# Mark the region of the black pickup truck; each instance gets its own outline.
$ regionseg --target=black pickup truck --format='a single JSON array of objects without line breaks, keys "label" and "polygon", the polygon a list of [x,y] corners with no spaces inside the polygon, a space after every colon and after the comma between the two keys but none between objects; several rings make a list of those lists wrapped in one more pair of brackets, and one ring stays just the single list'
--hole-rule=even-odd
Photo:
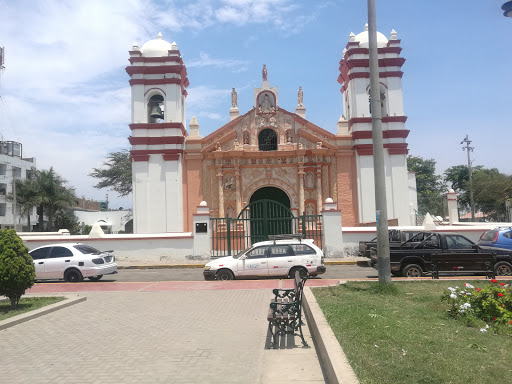
[{"label": "black pickup truck", "polygon": [[[407,231],[395,229],[388,230],[389,239],[389,243],[391,248],[399,247],[401,243],[405,242],[418,233],[418,231]],[[364,257],[370,258],[370,254],[371,248],[375,248],[377,245],[377,238],[375,238],[370,241],[359,241],[359,250],[358,255]]]},{"label": "black pickup truck", "polygon": [[[487,257],[492,260],[492,267],[497,276],[512,276],[512,251],[479,246],[462,235],[451,233],[430,232],[424,231],[417,234],[396,247],[390,247],[390,255],[391,273],[396,276],[417,277],[432,273],[432,261],[439,256],[449,257],[450,259],[449,271],[456,272],[480,270],[481,267],[476,266],[477,259],[480,261]],[[378,257],[376,248],[372,248],[369,264],[377,270]]]}]

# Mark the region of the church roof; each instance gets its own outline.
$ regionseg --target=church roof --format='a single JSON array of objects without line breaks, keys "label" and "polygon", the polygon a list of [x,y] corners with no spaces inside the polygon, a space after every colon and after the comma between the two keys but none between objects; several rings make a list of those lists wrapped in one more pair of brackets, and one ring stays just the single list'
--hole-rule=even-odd
[{"label": "church roof", "polygon": [[174,41],[172,44],[162,39],[162,35],[163,34],[159,33],[157,39],[150,40],[143,45],[141,49],[142,55],[146,57],[157,57],[168,56],[168,50],[177,50],[177,46]]}]

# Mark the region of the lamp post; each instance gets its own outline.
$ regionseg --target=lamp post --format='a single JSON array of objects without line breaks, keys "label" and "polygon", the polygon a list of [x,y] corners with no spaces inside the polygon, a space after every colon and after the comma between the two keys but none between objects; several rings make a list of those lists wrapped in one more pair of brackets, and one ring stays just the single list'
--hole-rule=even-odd
[{"label": "lamp post", "polygon": [[378,268],[378,273],[379,283],[384,284],[391,284],[390,256],[388,228],[386,191],[383,141],[382,124],[382,116],[380,94],[378,55],[375,0],[368,0],[368,25],[369,47],[370,81],[371,104],[372,126],[373,150],[375,189],[376,220],[377,238]]},{"label": "lamp post", "polygon": [[511,17],[512,19],[512,0],[510,0],[508,1],[502,5],[501,9],[504,11],[504,16],[507,17]]},{"label": "lamp post", "polygon": [[470,147],[471,142],[472,142],[469,138],[467,134],[464,139],[461,143],[461,145],[465,143],[467,147],[462,147],[463,151],[466,150],[468,158],[468,162],[469,184],[470,200],[471,212],[471,216],[473,223],[475,220],[475,208],[474,204],[473,185],[471,159],[470,154],[474,149],[474,147]]}]

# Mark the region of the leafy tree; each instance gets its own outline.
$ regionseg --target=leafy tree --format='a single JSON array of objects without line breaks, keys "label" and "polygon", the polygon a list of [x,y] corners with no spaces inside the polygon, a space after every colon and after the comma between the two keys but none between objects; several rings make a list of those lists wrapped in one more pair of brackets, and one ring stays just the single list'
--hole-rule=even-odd
[{"label": "leafy tree", "polygon": [[122,150],[124,151],[110,153],[107,157],[108,160],[103,163],[104,168],[93,168],[93,172],[88,175],[100,180],[94,187],[100,189],[107,188],[117,192],[121,196],[126,196],[132,192],[132,167],[130,159],[130,154],[128,150]]},{"label": "leafy tree", "polygon": [[82,230],[81,226],[79,222],[72,209],[66,209],[62,208],[64,209],[59,209],[56,213],[54,221],[54,229],[68,229],[71,235],[80,235]]},{"label": "leafy tree", "polygon": [[0,230],[0,294],[9,298],[11,304],[11,308],[15,308],[18,304],[21,297],[27,289],[33,286],[35,277],[35,268],[31,257],[28,252],[28,248],[24,245],[20,237],[17,235],[15,230]]},{"label": "leafy tree", "polygon": [[497,168],[492,169],[479,169],[473,173],[473,185],[475,206],[486,215],[489,219],[497,221],[507,221],[505,199],[512,195],[512,176],[500,173]]},{"label": "leafy tree", "polygon": [[416,173],[416,182],[418,201],[418,211],[423,214],[430,213],[434,215],[443,215],[443,195],[446,191],[446,187],[441,177],[441,176],[435,174],[435,160],[431,159],[426,160],[420,157],[408,156],[407,159],[407,164],[408,170]]},{"label": "leafy tree", "polygon": [[[470,209],[469,179],[469,168],[465,165],[456,165],[458,166],[453,166],[444,171],[444,176],[445,182],[450,183],[455,192],[458,193],[458,197],[459,207],[468,210]],[[483,169],[483,166],[477,166],[472,168],[473,173],[477,172]]]},{"label": "leafy tree", "polygon": [[39,230],[43,230],[43,215],[45,212],[48,217],[48,224],[46,229],[50,231],[54,229],[54,220],[55,216],[59,210],[69,208],[75,205],[76,199],[74,189],[65,187],[66,180],[56,173],[52,167],[48,170],[38,170],[35,175],[35,180],[39,201]]}]

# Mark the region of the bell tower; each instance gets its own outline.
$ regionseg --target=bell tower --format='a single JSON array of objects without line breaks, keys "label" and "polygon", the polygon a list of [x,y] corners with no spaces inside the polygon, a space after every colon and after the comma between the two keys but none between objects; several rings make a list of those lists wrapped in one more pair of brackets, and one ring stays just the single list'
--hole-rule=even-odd
[{"label": "bell tower", "polygon": [[[389,40],[381,33],[377,31],[377,38],[380,90],[384,146],[388,219],[398,219],[398,225],[411,225],[411,206],[418,206],[409,198],[409,177],[406,162],[408,147],[406,140],[410,131],[405,128],[407,118],[404,114],[401,77],[404,73],[400,70],[406,60],[400,54],[402,50],[396,31],[392,30]],[[369,42],[367,24],[365,30],[357,35],[351,33],[340,63],[340,73],[338,81],[342,86],[344,118],[341,125],[348,128],[347,132],[351,137],[356,162],[357,184],[357,199],[359,224],[376,222],[373,158],[372,121],[370,103]]]},{"label": "bell tower", "polygon": [[189,84],[186,68],[176,44],[165,41],[160,33],[157,39],[148,41],[139,49],[137,42],[133,44],[129,59],[130,63],[126,70],[130,77],[131,95],[131,134],[129,141],[131,145],[134,233],[182,232],[184,227],[183,208],[182,171],[184,142],[187,135],[185,127],[185,99],[187,95],[186,88]]}]

